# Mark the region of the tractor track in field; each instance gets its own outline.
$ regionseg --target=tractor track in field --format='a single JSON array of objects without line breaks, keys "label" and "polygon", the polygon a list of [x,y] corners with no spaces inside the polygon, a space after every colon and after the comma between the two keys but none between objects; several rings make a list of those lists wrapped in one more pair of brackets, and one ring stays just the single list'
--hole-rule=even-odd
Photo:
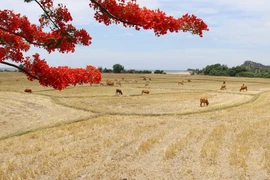
[{"label": "tractor track in field", "polygon": [[[266,91],[255,94],[244,94],[253,96],[252,98],[246,101],[238,103],[231,105],[209,109],[204,110],[200,111],[187,112],[179,113],[127,113],[107,112],[103,112],[91,110],[85,108],[73,106],[66,103],[61,102],[59,99],[64,98],[84,98],[89,97],[87,98],[100,97],[116,97],[114,96],[61,96],[56,96],[39,93],[45,91],[43,90],[44,91],[35,92],[32,94],[49,97],[53,103],[64,107],[71,108],[75,110],[79,110],[92,113],[96,114],[94,115],[88,115],[90,116],[84,118],[66,121],[57,123],[52,125],[44,126],[36,128],[29,130],[16,132],[8,135],[0,137],[0,140],[3,140],[18,136],[20,136],[31,133],[39,131],[71,124],[90,120],[98,117],[105,116],[147,116],[151,117],[170,116],[183,116],[195,114],[200,114],[217,111],[224,110],[237,107],[254,102],[255,101],[259,98],[261,94],[262,94],[268,91]],[[224,92],[220,92],[212,90],[210,92],[223,93],[235,94],[239,94],[240,93]],[[169,94],[167,93],[158,93],[156,94],[152,94],[151,96],[159,95],[164,94]],[[176,94],[182,93],[180,92],[172,92]],[[132,95],[132,94],[129,96],[141,96],[139,95]],[[201,91],[193,91],[196,92],[205,92],[200,90]],[[208,93],[210,91],[208,89],[207,91]],[[19,93],[16,91],[11,91],[14,92]],[[45,90],[46,91],[52,91],[50,90]]]},{"label": "tractor track in field", "polygon": [[[267,80],[260,85],[249,78],[245,83],[252,83],[248,92],[239,92],[236,84],[224,91],[217,89],[217,83],[223,81],[210,79],[208,83],[202,82],[199,90],[196,83],[206,79],[197,78],[194,84],[183,86],[167,88],[167,85],[157,82],[157,86],[150,86],[151,94],[142,96],[136,92],[140,93],[142,87],[128,87],[122,92],[131,94],[120,96],[114,95],[116,87],[112,88],[101,88],[96,86],[89,91],[86,86],[75,89],[71,88],[62,93],[54,92],[48,89],[35,91],[31,94],[19,92],[13,87],[14,91],[0,91],[2,98],[2,112],[0,108],[0,126],[6,136],[0,136],[0,179],[48,179],[52,178],[67,179],[179,179],[270,179],[270,139],[270,111],[268,111],[268,105],[270,101],[270,89]],[[198,101],[201,95],[207,95],[211,104],[207,107],[200,107]],[[16,125],[9,131],[5,131],[5,122],[9,123],[8,120]],[[21,119],[7,113],[13,111],[24,114]],[[21,126],[21,131],[16,130],[17,126]],[[234,80],[240,84],[241,80]],[[37,113],[42,118],[38,119]],[[212,82],[216,84],[208,86]],[[29,116],[27,120],[22,118]],[[26,127],[24,123],[29,123]]]},{"label": "tractor track in field", "polygon": [[[166,116],[170,115],[179,116],[194,114],[198,114],[223,110],[238,107],[255,101],[259,98],[262,93],[268,92],[269,91],[266,91],[255,94],[243,94],[253,96],[252,98],[247,100],[247,101],[242,102],[231,105],[220,107],[215,108],[208,110],[197,111],[180,113],[125,113],[103,112],[91,110],[85,108],[73,106],[66,103],[61,102],[59,99],[64,98],[86,98],[105,97],[116,97],[114,96],[108,96],[110,95],[104,96],[59,96],[45,95],[41,93],[37,93],[35,94],[47,96],[51,98],[53,102],[57,104],[62,106],[79,110],[84,110],[82,111],[90,112],[103,115],[116,115],[145,116],[162,116],[166,115]],[[217,93],[234,94],[239,94],[241,93],[224,92],[220,92],[212,90],[211,91],[207,90],[203,90],[205,91],[192,91],[195,92],[213,92]],[[157,93],[153,95],[150,96],[152,96],[165,94],[169,94],[167,93]],[[172,92],[174,93],[169,93],[172,94],[178,94],[183,92]],[[128,96],[142,96],[140,95],[136,95],[132,94]]]}]

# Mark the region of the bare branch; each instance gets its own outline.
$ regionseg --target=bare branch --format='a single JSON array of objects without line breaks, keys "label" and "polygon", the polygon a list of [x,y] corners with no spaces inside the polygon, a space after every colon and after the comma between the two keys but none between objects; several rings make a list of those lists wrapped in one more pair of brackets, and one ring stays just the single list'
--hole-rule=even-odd
[{"label": "bare branch", "polygon": [[10,66],[14,67],[20,70],[26,74],[34,79],[38,79],[38,77],[34,76],[29,72],[23,68],[20,67],[16,65],[6,62],[3,61],[1,62],[0,63]]}]

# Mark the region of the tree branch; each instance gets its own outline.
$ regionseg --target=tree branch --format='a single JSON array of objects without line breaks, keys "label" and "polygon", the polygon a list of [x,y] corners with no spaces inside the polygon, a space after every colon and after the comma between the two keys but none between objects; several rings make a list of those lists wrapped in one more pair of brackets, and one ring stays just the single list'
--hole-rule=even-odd
[{"label": "tree branch", "polygon": [[42,5],[36,0],[35,1],[40,7],[44,12],[49,19],[53,24],[55,27],[56,28],[60,30],[59,26],[51,19],[51,17]]},{"label": "tree branch", "polygon": [[119,18],[112,14],[100,3],[95,0],[90,0],[90,1],[98,6],[103,13],[107,14],[107,16],[108,16],[113,19],[114,19],[126,24],[138,26],[143,26],[140,24],[135,24],[128,21],[125,21]]},{"label": "tree branch", "polygon": [[12,34],[16,36],[18,36],[22,38],[28,42],[30,44],[32,44],[38,46],[45,46],[42,44],[32,42],[29,40],[24,36],[18,33],[14,32],[10,32],[9,30],[2,27],[0,27],[0,30],[2,30],[8,33]]},{"label": "tree branch", "polygon": [[25,69],[13,64],[6,62],[2,62],[4,61],[0,62],[0,63],[10,66],[14,67],[20,70],[25,73],[29,76],[33,78],[34,79],[39,79],[35,76],[34,76],[26,70]]},{"label": "tree branch", "polygon": [[43,5],[39,3],[38,0],[34,0],[40,7],[46,15],[48,18],[50,22],[51,20],[51,22],[54,26],[56,28],[62,32],[60,33],[62,33],[70,37],[71,37],[73,36],[68,33],[63,31],[51,17],[47,10],[43,7],[45,6],[41,6]]}]

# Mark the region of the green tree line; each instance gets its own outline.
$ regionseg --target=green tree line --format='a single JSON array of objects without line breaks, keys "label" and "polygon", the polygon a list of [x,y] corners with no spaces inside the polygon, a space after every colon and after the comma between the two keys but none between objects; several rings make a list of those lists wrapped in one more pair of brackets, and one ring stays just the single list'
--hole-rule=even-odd
[{"label": "green tree line", "polygon": [[259,70],[251,71],[247,68],[243,66],[235,66],[230,68],[226,65],[222,64],[224,65],[217,63],[219,64],[208,65],[204,68],[200,70],[199,69],[193,70],[193,73],[206,75],[213,76],[222,76],[241,77],[255,77],[270,78],[270,71],[268,70]]},{"label": "green tree line", "polygon": [[[113,69],[110,69],[99,67],[100,72],[105,73],[123,73],[140,74],[149,74],[153,73],[152,71],[148,70],[137,70],[133,69],[125,70],[124,66],[120,64],[114,64],[112,68]],[[154,73],[157,74],[167,74],[162,70],[155,70]]]}]

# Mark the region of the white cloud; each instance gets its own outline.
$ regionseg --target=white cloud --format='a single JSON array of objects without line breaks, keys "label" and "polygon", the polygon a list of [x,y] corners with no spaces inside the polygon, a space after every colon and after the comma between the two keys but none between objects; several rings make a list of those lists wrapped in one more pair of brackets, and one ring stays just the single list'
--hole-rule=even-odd
[{"label": "white cloud", "polygon": [[133,36],[135,34],[131,33],[125,33],[122,35],[127,36]]},{"label": "white cloud", "polygon": [[206,14],[213,15],[218,13],[220,11],[218,9],[212,8],[200,8],[196,11],[201,14]]},{"label": "white cloud", "polygon": [[269,12],[270,2],[269,0],[243,0],[245,1],[241,0],[214,0],[212,1],[222,5],[226,5],[232,7],[246,11],[257,11],[261,12],[265,11]]},{"label": "white cloud", "polygon": [[264,23],[266,27],[270,27],[270,21],[267,21]]}]

